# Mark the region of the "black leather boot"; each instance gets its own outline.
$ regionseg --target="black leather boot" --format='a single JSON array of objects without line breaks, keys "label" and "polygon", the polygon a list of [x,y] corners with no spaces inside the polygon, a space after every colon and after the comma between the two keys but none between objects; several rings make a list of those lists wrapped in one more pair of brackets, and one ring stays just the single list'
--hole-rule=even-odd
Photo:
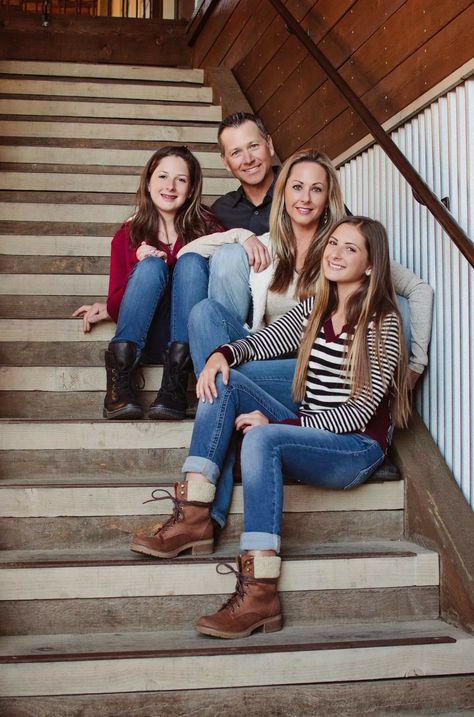
[{"label": "black leather boot", "polygon": [[135,358],[136,350],[136,344],[129,342],[111,342],[105,353],[105,362],[107,377],[107,390],[104,402],[103,417],[111,419],[139,419],[143,417],[143,410],[137,401],[138,381],[138,370],[139,358]]},{"label": "black leather boot", "polygon": [[172,342],[167,352],[164,365],[162,382],[156,398],[150,407],[148,414],[149,419],[174,420],[181,420],[186,417],[187,401],[186,393],[189,376],[192,370],[192,363],[188,343]]}]

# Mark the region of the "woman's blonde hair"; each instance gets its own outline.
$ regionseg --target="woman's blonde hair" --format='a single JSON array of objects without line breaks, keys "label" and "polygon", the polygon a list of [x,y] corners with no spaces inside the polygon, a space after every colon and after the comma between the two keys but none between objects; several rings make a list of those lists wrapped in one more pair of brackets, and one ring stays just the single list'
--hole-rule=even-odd
[{"label": "woman's blonde hair", "polygon": [[331,230],[335,223],[344,216],[344,206],[335,168],[326,155],[313,149],[304,149],[293,154],[283,164],[275,185],[270,216],[270,238],[274,248],[275,270],[270,290],[279,293],[285,293],[292,282],[296,264],[296,244],[289,215],[286,210],[284,195],[287,182],[294,166],[304,162],[311,162],[319,165],[325,170],[328,187],[327,205],[320,218],[314,234],[314,239],[307,253],[302,271],[298,279],[296,293],[300,300],[313,296],[315,283],[319,274],[322,251]]},{"label": "woman's blonde hair", "polygon": [[187,165],[190,179],[190,194],[184,203],[177,211],[174,222],[176,232],[184,244],[213,231],[219,231],[217,221],[211,211],[201,203],[202,187],[202,171],[199,162],[189,149],[184,146],[166,146],[159,149],[152,155],[142,171],[136,197],[136,211],[130,222],[130,244],[132,248],[136,248],[144,241],[149,244],[157,247],[159,224],[159,213],[152,200],[149,189],[149,184],[153,174],[163,159],[171,156],[183,159]]},{"label": "woman's blonde hair", "polygon": [[[370,372],[369,346],[367,338],[370,324],[382,379],[392,396],[392,409],[395,425],[405,426],[410,413],[407,379],[407,356],[400,315],[392,283],[387,234],[381,222],[362,216],[350,216],[341,220],[332,228],[331,235],[338,226],[349,224],[356,227],[364,238],[371,269],[370,275],[364,275],[361,285],[349,298],[346,307],[346,322],[348,338],[345,361],[347,380],[351,387],[351,398],[366,390],[372,391]],[[304,400],[307,370],[313,344],[323,324],[336,310],[338,305],[337,284],[327,279],[322,270],[317,282],[316,299],[306,327],[300,347],[293,384],[293,395],[296,401]],[[383,371],[384,356],[386,351],[382,334],[382,323],[389,314],[393,315],[393,320],[398,323],[399,349],[398,363],[391,383],[384,380]]]}]

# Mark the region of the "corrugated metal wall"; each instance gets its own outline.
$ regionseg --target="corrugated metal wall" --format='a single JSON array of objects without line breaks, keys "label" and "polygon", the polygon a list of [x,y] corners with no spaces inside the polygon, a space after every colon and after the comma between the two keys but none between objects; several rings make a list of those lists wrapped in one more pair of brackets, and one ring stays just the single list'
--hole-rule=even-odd
[{"label": "corrugated metal wall", "polygon": [[[340,167],[339,176],[345,201],[353,213],[369,215],[382,221],[388,230],[393,258],[410,268],[429,283],[435,289],[435,304],[429,368],[418,394],[418,409],[468,501],[474,506],[474,271],[427,210],[415,201],[408,185],[379,146],[374,146]],[[474,80],[470,79],[450,92],[392,134],[392,138],[439,198],[449,197],[450,210],[469,236],[473,235],[474,221]]]}]

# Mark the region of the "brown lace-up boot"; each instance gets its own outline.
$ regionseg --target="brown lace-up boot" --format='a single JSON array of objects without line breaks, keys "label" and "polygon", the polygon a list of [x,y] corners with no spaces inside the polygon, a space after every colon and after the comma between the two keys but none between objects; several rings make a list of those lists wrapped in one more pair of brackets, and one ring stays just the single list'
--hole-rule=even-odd
[{"label": "brown lace-up boot", "polygon": [[196,624],[196,630],[202,634],[229,639],[246,637],[261,626],[264,632],[272,632],[280,630],[282,626],[281,606],[277,590],[281,559],[277,556],[254,556],[247,553],[237,558],[238,572],[228,565],[224,566],[237,575],[236,590],[216,614],[200,617]]},{"label": "brown lace-up boot", "polygon": [[[214,484],[194,480],[175,483],[175,497],[165,489],[157,489],[153,491],[151,500],[157,501],[171,499],[174,503],[174,510],[170,517],[151,537],[140,533],[135,535],[130,550],[155,557],[166,558],[173,558],[185,550],[191,549],[193,554],[209,554],[213,552],[213,524],[209,514],[210,507],[214,498],[215,488]],[[164,496],[156,497],[156,492],[165,492]]]}]

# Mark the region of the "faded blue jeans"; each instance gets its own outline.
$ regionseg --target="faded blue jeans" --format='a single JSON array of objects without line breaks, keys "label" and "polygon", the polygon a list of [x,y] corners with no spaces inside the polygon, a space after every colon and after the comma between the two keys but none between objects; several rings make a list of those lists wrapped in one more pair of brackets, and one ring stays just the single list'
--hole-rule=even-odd
[{"label": "faded blue jeans", "polygon": [[[218,302],[211,299],[206,299],[195,306],[190,315],[188,326],[190,347],[196,374],[200,373],[208,356],[217,346],[246,337],[249,333],[240,319]],[[248,378],[272,397],[292,411],[297,411],[297,405],[292,398],[291,391],[296,359],[274,359],[276,360],[253,361],[240,365],[237,370]],[[225,462],[221,470],[221,474],[211,512],[211,517],[224,527],[231,501],[233,489],[233,472],[236,455],[236,435],[230,442]]]},{"label": "faded blue jeans", "polygon": [[[361,484],[372,474],[384,459],[384,454],[380,446],[374,439],[359,433],[337,434],[325,430],[280,424],[253,427],[244,438],[241,457],[242,479],[244,495],[244,531],[241,538],[241,550],[270,549],[280,552],[280,526],[283,507],[283,473],[294,480],[328,488],[345,489]],[[296,417],[295,413],[277,401],[241,373],[231,369],[229,383],[225,386],[219,374],[216,383],[218,397],[212,402],[200,402],[195,421],[189,454],[182,467],[182,473],[195,472],[205,475],[213,484],[217,484],[227,456],[236,417],[243,413],[259,410],[268,418],[275,422]]]},{"label": "faded blue jeans", "polygon": [[[242,256],[229,254],[224,257],[217,251],[211,261],[214,267],[211,282],[209,262],[203,257],[195,253],[184,254],[171,270],[162,259],[155,257],[148,257],[135,265],[130,273],[126,289],[121,302],[115,335],[111,341],[124,341],[136,343],[138,353],[145,352],[148,362],[160,363],[163,359],[163,353],[169,342],[189,343],[188,332],[188,320],[193,307],[208,296],[208,289],[218,294],[224,294],[221,283],[225,283],[225,292],[232,308],[240,295],[238,287],[242,284]],[[226,271],[220,269],[225,260]],[[247,263],[247,284],[248,282],[248,261]]]}]

